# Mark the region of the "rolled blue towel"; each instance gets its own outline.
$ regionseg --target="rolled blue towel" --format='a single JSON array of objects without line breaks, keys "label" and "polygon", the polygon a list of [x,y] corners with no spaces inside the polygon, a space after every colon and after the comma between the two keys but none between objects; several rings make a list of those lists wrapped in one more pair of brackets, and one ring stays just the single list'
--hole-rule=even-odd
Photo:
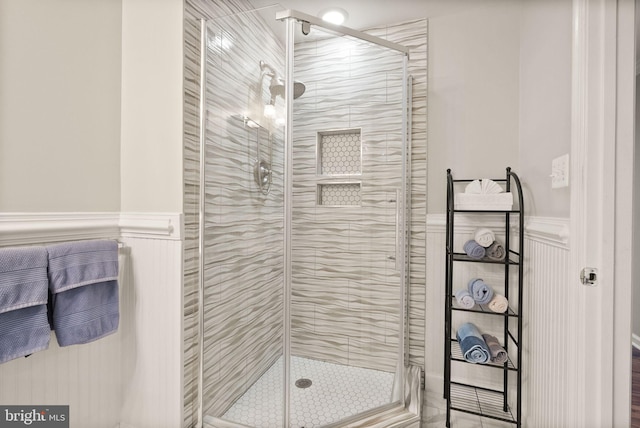
[{"label": "rolled blue towel", "polygon": [[493,289],[480,278],[474,278],[469,281],[468,286],[468,290],[471,295],[476,303],[483,305],[488,304],[492,299],[494,295]]},{"label": "rolled blue towel", "polygon": [[482,259],[486,253],[486,249],[482,246],[478,244],[475,240],[469,240],[464,244],[463,248],[466,254],[470,257],[474,259]]},{"label": "rolled blue towel", "polygon": [[457,330],[456,335],[459,344],[464,358],[467,362],[474,363],[485,363],[489,361],[491,357],[491,352],[484,340],[481,334],[475,325],[471,323],[465,323]]},{"label": "rolled blue towel", "polygon": [[475,305],[475,301],[468,290],[464,289],[460,289],[455,293],[455,297],[457,302],[459,306],[465,309],[472,309]]}]

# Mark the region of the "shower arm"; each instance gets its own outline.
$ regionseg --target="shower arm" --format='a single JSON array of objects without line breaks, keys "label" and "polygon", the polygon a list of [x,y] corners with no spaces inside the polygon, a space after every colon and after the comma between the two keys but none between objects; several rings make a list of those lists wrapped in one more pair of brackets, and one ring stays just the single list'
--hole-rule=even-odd
[{"label": "shower arm", "polygon": [[263,60],[260,60],[259,64],[260,66],[261,71],[267,75],[273,78],[279,78],[278,74],[274,68]]}]

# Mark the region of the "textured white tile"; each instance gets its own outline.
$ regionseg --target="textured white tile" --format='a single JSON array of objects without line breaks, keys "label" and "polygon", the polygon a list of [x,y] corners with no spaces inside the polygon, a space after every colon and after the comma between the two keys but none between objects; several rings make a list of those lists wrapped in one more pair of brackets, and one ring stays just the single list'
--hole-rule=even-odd
[{"label": "textured white tile", "polygon": [[[390,403],[394,374],[385,372],[297,357],[291,357],[291,407],[290,426],[294,428],[308,428],[319,427],[385,404]],[[283,362],[282,357],[267,370],[223,416],[223,419],[240,423],[258,428],[270,428],[282,426],[282,412]],[[312,385],[307,388],[297,388],[294,383],[299,379],[311,379]]]}]

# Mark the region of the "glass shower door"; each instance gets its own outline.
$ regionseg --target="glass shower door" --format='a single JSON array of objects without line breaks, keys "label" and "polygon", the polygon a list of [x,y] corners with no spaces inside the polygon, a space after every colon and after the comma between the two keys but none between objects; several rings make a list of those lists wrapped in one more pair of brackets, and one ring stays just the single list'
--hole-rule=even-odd
[{"label": "glass shower door", "polygon": [[285,274],[289,296],[289,422],[291,427],[321,427],[343,422],[402,399],[404,356],[404,322],[405,240],[406,146],[406,78],[404,53],[313,25],[305,29],[297,19],[289,21],[289,65],[294,81],[303,84],[307,90],[291,104],[290,157],[290,275]]},{"label": "glass shower door", "polygon": [[[284,53],[282,43],[257,11],[235,14],[206,22],[203,47],[204,71],[203,121],[204,149],[201,168],[203,238],[201,251],[203,279],[202,419],[205,427],[220,426],[230,423],[259,427],[283,427],[284,396],[283,351],[284,336],[283,303],[283,179],[284,129],[275,116],[283,114],[282,101],[271,114],[264,109],[271,102],[270,85],[273,71],[283,69]],[[258,392],[254,386],[259,383],[265,387]]]}]

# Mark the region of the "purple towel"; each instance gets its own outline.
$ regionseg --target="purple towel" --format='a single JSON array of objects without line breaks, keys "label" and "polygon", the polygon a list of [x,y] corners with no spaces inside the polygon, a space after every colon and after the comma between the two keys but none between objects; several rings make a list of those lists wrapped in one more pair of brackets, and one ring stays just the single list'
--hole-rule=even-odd
[{"label": "purple towel", "polygon": [[49,256],[49,287],[52,295],[51,304],[52,327],[56,332],[56,337],[60,346],[88,343],[113,333],[117,330],[119,322],[118,273],[118,246],[116,241],[98,240],[96,241],[81,241],[50,246],[46,248]]},{"label": "purple towel", "polygon": [[475,240],[470,240],[464,243],[463,248],[466,254],[470,257],[474,259],[481,259],[485,256],[486,250],[483,246],[479,245]]},{"label": "purple towel", "polygon": [[48,348],[50,337],[50,331],[47,319],[46,305],[48,300],[47,289],[47,253],[43,247],[28,247],[24,248],[9,248],[0,250],[0,364]]}]

